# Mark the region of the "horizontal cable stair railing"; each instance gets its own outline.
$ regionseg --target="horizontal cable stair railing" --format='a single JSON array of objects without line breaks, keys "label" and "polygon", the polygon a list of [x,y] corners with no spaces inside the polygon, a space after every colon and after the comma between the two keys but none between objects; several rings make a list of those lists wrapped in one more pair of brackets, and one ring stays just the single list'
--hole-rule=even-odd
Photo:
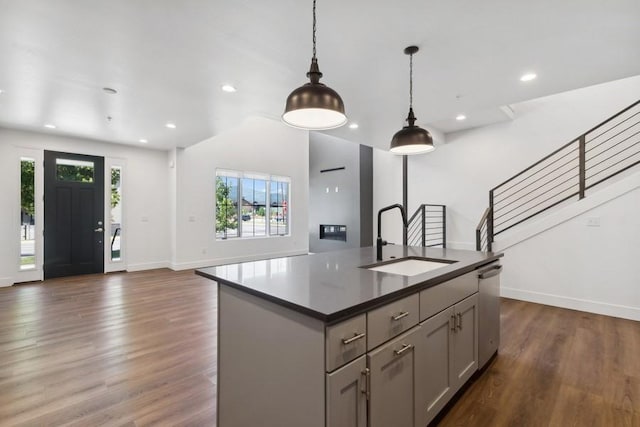
[{"label": "horizontal cable stair railing", "polygon": [[491,242],[488,235],[490,208],[486,208],[484,213],[476,229],[476,251],[491,251]]},{"label": "horizontal cable stair railing", "polygon": [[412,246],[439,247],[446,248],[446,205],[421,204],[409,220],[407,227],[407,245]]},{"label": "horizontal cable stair railing", "polygon": [[573,198],[581,199],[585,197],[587,190],[619,174],[640,163],[640,100],[631,105],[492,189],[489,193],[489,208],[485,212],[476,230],[476,249],[481,250],[490,250],[494,237],[537,215]]}]

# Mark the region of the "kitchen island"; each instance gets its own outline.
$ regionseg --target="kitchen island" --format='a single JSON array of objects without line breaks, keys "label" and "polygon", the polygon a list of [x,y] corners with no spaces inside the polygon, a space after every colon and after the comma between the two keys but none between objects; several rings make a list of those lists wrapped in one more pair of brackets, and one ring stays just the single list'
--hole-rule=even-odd
[{"label": "kitchen island", "polygon": [[[478,269],[496,261],[502,254],[420,247],[386,246],[383,261],[377,261],[374,247],[249,262],[201,269],[196,273],[218,282],[218,427],[257,425],[264,426],[425,426],[478,368]],[[434,270],[408,275],[371,270],[365,267],[386,266],[404,259],[440,261]]]}]

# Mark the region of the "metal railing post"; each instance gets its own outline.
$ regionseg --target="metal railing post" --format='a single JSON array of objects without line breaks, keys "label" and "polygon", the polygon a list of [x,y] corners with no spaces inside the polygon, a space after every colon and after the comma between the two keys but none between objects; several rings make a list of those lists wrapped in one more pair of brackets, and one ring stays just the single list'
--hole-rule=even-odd
[{"label": "metal railing post", "polygon": [[489,194],[489,214],[487,218],[487,251],[492,251],[492,245],[494,237],[494,193],[492,189]]},{"label": "metal railing post", "polygon": [[581,135],[579,139],[579,199],[583,199],[585,197],[586,181],[586,139],[585,135]]},{"label": "metal railing post", "polygon": [[443,240],[442,245],[443,243],[443,248],[446,248],[446,207],[444,204],[442,207],[442,226]]},{"label": "metal railing post", "polygon": [[421,211],[422,219],[422,246],[425,247],[426,245],[426,234],[427,230],[426,221],[426,207],[424,203],[421,207],[422,213]]}]

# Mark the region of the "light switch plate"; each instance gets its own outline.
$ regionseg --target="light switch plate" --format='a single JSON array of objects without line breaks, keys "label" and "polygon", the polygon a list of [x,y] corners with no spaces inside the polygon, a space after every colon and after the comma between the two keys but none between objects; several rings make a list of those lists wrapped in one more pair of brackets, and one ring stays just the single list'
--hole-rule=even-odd
[{"label": "light switch plate", "polygon": [[592,227],[600,227],[600,218],[598,217],[591,217],[587,219],[587,226]]}]

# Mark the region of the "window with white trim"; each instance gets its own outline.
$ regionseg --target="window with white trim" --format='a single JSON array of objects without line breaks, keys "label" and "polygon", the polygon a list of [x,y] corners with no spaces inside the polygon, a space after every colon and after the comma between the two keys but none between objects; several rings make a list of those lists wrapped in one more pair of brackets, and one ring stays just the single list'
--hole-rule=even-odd
[{"label": "window with white trim", "polygon": [[251,172],[243,172],[228,170],[216,170],[216,177],[215,226],[217,240],[224,240],[232,238],[247,238],[289,235],[290,211],[290,178]]}]

